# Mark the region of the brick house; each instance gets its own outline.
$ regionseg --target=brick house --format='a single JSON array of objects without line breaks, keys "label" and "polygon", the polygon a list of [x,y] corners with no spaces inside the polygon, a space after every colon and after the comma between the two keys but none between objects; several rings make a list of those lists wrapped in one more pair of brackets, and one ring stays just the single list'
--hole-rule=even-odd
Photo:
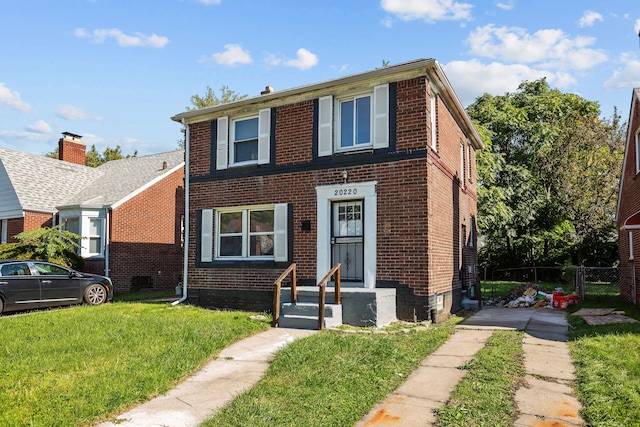
[{"label": "brick house", "polygon": [[637,285],[637,279],[640,275],[640,88],[633,89],[628,125],[625,152],[619,191],[616,218],[618,229],[618,244],[621,273],[621,294],[629,300],[637,304],[640,300]]},{"label": "brick house", "polygon": [[80,252],[85,261],[85,271],[110,276],[117,291],[127,291],[139,287],[174,288],[182,279],[182,222],[184,210],[184,150],[110,161],[95,169],[84,165],[86,149],[79,136],[65,132],[59,142],[59,160],[12,150],[0,148],[0,243],[14,243],[14,236],[23,231],[63,224],[64,228],[82,235]]},{"label": "brick house", "polygon": [[483,144],[436,60],[423,59],[279,92],[269,87],[259,96],[175,115],[172,119],[187,126],[189,229],[187,291],[188,301],[203,306],[265,310],[272,309],[274,281],[291,263],[296,263],[298,283],[314,285],[337,263],[341,263],[342,287],[394,291],[395,316],[407,320],[442,319],[459,309],[463,289],[473,286],[477,281],[475,152]]}]

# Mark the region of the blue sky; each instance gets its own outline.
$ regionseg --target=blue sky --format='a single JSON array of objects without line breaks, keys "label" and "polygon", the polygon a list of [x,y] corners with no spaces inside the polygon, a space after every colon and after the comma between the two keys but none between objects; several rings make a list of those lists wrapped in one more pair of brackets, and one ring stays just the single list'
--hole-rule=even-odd
[{"label": "blue sky", "polygon": [[149,154],[176,149],[181,127],[169,118],[185,110],[192,95],[204,93],[208,84],[218,93],[222,84],[241,94],[256,96],[268,85],[281,90],[379,68],[384,60],[392,64],[423,58],[438,59],[464,107],[485,92],[497,95],[515,91],[520,82],[546,77],[551,86],[600,103],[603,117],[611,117],[615,105],[625,121],[628,117],[632,88],[640,86],[640,3],[635,0],[189,0],[22,0],[3,3],[0,31],[0,146],[42,155],[56,148],[61,132],[80,134],[88,146],[95,144],[99,150],[120,145],[124,153]]}]

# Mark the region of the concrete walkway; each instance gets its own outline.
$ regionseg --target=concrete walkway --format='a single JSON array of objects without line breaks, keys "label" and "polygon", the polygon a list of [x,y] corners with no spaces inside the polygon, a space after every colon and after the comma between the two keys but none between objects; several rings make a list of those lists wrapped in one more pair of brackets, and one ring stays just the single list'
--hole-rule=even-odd
[{"label": "concrete walkway", "polygon": [[515,399],[519,416],[515,422],[515,427],[534,426],[579,426],[584,424],[579,415],[580,405],[573,395],[574,370],[567,343],[568,324],[565,313],[554,309],[513,308],[485,308],[458,325],[455,332],[447,342],[423,361],[418,369],[411,374],[405,383],[357,423],[357,427],[373,426],[380,427],[392,426],[396,427],[405,426],[410,427],[431,426],[435,420],[434,410],[447,402],[451,393],[466,372],[458,368],[473,358],[496,329],[525,330],[523,347],[525,358],[525,377],[523,386],[516,391]]},{"label": "concrete walkway", "polygon": [[[524,330],[525,377],[523,386],[517,390],[515,398],[519,415],[514,426],[581,426],[583,422],[579,415],[580,404],[573,396],[574,371],[567,343],[568,324],[564,312],[555,309],[507,308],[485,308],[459,324],[450,339],[422,362],[400,387],[370,411],[356,426],[383,426],[407,427],[430,426],[435,420],[434,409],[446,404],[452,391],[467,372],[458,368],[475,356],[496,329]],[[199,425],[240,393],[252,387],[262,378],[275,351],[295,339],[311,335],[317,331],[280,328],[273,328],[236,343],[225,349],[202,370],[165,394],[121,414],[112,422],[103,423],[97,427],[189,427]]]},{"label": "concrete walkway", "polygon": [[268,368],[270,359],[275,351],[298,338],[309,336],[318,331],[273,328],[266,331],[242,340],[225,349],[199,372],[178,385],[167,393],[140,405],[120,415],[114,421],[101,424],[97,427],[188,427],[197,426],[213,415],[215,411],[229,402],[238,394],[250,388],[260,380]]}]

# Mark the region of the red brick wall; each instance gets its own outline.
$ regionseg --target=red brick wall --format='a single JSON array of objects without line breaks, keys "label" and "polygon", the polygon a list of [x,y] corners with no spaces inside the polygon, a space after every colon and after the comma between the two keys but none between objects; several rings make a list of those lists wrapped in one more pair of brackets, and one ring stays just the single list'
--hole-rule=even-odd
[{"label": "red brick wall", "polygon": [[43,227],[51,227],[53,223],[53,214],[27,211],[24,211],[24,218],[13,218],[7,220],[7,243],[14,243],[18,241],[12,237],[24,231],[28,231]]},{"label": "red brick wall", "polygon": [[59,159],[65,161],[81,165],[86,165],[86,146],[78,141],[74,141],[70,140],[65,136],[59,140],[59,150],[58,155]]},{"label": "red brick wall", "polygon": [[[316,245],[317,239],[316,186],[342,184],[342,170],[348,169],[350,183],[377,181],[377,281],[394,282],[414,290],[414,295],[430,297],[438,293],[447,294],[447,308],[451,308],[453,291],[461,286],[459,278],[465,263],[476,264],[475,247],[465,246],[476,211],[475,179],[461,184],[455,176],[460,176],[460,140],[467,141],[444,104],[438,100],[438,127],[439,149],[435,154],[430,150],[429,85],[424,77],[398,82],[396,96],[396,151],[410,154],[422,149],[426,155],[396,161],[344,167],[338,166],[322,170],[305,170],[300,165],[295,172],[207,182],[191,183],[189,287],[197,288],[271,290],[273,282],[284,269],[265,266],[216,266],[212,268],[196,268],[195,252],[199,239],[197,235],[198,209],[260,204],[291,203],[293,208],[293,260],[298,266],[298,279],[316,281]],[[276,108],[276,166],[306,164],[312,162],[313,101],[307,101]],[[207,175],[210,146],[209,122],[192,126],[191,137],[193,176]],[[302,220],[311,220],[311,231],[302,231],[300,225]],[[467,224],[467,238],[463,240],[460,234],[463,224]],[[468,283],[476,279],[464,276]]]},{"label": "red brick wall", "polygon": [[310,162],[312,158],[311,142],[313,129],[311,125],[313,122],[313,101],[305,101],[305,102],[288,105],[277,108],[276,123],[276,165],[305,163]]},{"label": "red brick wall", "polygon": [[[635,277],[636,285],[639,281],[640,275],[640,230],[633,230],[633,238],[634,260],[629,260],[629,231],[622,228],[626,219],[630,216],[640,211],[640,174],[636,174],[636,150],[635,137],[640,128],[640,103],[634,96],[635,107],[633,109],[633,114],[629,119],[629,139],[627,142],[626,163],[624,166],[625,175],[622,177],[618,216],[618,220],[619,238],[618,243],[621,273],[621,280],[627,284],[627,289],[622,291],[632,300],[633,299],[629,288],[632,284],[633,276],[629,269],[635,269]],[[638,292],[636,301],[640,303],[640,292]]]},{"label": "red brick wall", "polygon": [[110,220],[111,236],[109,257],[110,275],[116,289],[120,291],[129,291],[134,276],[151,277],[153,288],[174,288],[182,279],[182,267],[183,251],[181,247],[181,218],[184,213],[184,172],[182,168],[113,210]]},{"label": "red brick wall", "polygon": [[[210,141],[211,135],[211,122],[202,122],[190,125],[189,126],[189,137],[191,142],[189,147],[190,151],[190,171],[192,176],[206,175],[209,173],[211,164],[211,145]],[[193,143],[193,141],[198,141],[198,143]]]}]

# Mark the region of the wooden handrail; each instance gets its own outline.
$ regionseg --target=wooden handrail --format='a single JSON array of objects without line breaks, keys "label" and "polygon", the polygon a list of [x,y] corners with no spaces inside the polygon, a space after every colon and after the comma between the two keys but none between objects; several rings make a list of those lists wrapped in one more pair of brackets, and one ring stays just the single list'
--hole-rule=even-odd
[{"label": "wooden handrail", "polygon": [[324,328],[324,313],[326,294],[326,284],[329,279],[333,276],[335,276],[334,291],[334,304],[340,304],[340,270],[341,264],[337,263],[323,278],[318,284],[319,288],[319,300],[318,329],[321,330]]},{"label": "wooden handrail", "polygon": [[274,283],[275,287],[274,292],[274,302],[273,319],[272,324],[275,328],[279,323],[280,311],[280,294],[282,281],[287,278],[287,277],[291,272],[292,274],[291,288],[292,302],[296,303],[297,299],[297,285],[296,264],[292,263],[279,277]]}]

